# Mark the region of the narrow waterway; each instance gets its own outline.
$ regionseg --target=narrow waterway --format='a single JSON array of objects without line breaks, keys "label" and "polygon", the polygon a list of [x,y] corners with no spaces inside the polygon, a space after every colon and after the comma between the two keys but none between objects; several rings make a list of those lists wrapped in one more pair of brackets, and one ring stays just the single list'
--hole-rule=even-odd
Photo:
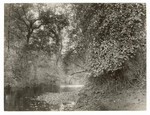
[{"label": "narrow waterway", "polygon": [[[46,101],[42,100],[37,100],[37,96],[44,95],[42,94],[47,94],[49,93],[55,95],[59,95],[64,92],[72,92],[84,86],[82,85],[61,85],[60,88],[59,92],[55,91],[44,91],[46,92],[42,91],[43,92],[38,91],[38,93],[33,90],[30,89],[30,91],[25,89],[22,90],[12,91],[8,93],[5,93],[4,100],[4,107],[5,111],[44,111],[63,110],[62,107],[62,103],[61,105],[59,104],[52,104]],[[73,100],[71,103],[74,104]],[[38,90],[37,88],[36,90]],[[69,101],[68,103],[70,103]]]}]

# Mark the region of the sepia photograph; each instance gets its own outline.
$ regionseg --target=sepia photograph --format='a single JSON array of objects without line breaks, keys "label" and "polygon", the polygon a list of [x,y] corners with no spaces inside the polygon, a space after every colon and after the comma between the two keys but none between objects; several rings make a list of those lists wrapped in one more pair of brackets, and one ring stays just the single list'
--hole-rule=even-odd
[{"label": "sepia photograph", "polygon": [[146,59],[146,15],[147,3],[117,3],[5,3],[4,6],[4,82],[4,111],[147,111],[147,96]]}]

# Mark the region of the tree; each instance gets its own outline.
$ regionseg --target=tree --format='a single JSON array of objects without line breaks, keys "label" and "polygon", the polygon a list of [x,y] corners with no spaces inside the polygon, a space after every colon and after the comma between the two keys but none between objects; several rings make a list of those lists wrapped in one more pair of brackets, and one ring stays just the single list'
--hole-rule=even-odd
[{"label": "tree", "polygon": [[51,8],[46,8],[46,4],[28,4],[24,3],[26,4],[5,4],[5,13],[6,11],[5,18],[5,24],[8,24],[8,28],[5,28],[6,34],[7,30],[10,33],[8,38],[6,35],[6,41],[10,42],[12,43],[7,46],[11,45],[11,50],[15,51],[16,53],[17,54],[13,57],[16,58],[15,63],[12,68],[13,68],[12,72],[13,72],[15,77],[19,80],[27,76],[29,76],[30,72],[29,72],[31,68],[30,68],[32,64],[34,65],[35,77],[36,77],[37,66],[37,62],[39,55],[41,51],[47,53],[46,55],[48,54],[50,58],[55,55],[56,57],[56,66],[58,62],[61,55],[62,45],[62,39],[63,39],[62,35],[62,31],[65,27],[69,25],[69,23],[66,16],[62,14],[58,14],[50,9]]},{"label": "tree", "polygon": [[[145,82],[146,76],[146,67],[145,69],[146,61],[146,27],[146,11],[145,4],[74,4],[74,8],[76,13],[76,17],[77,29],[71,34],[78,37],[71,37],[72,42],[76,45],[67,52],[72,52],[67,54],[66,53],[66,58],[72,60],[66,64],[74,62],[73,59],[79,60],[80,59],[77,55],[84,58],[85,61],[83,66],[88,73],[91,73],[87,77],[87,82],[84,88],[80,92],[80,96],[78,101],[75,107],[80,110],[106,110],[105,105],[102,104],[101,101],[103,101],[104,97],[108,96],[112,93],[113,94],[117,94],[118,90],[121,92],[128,90],[132,87],[132,90],[136,91],[141,88],[145,88],[146,84]],[[114,99],[113,96],[108,99]],[[76,36],[78,35],[79,32],[81,36]],[[101,100],[100,102],[97,100]]]},{"label": "tree", "polygon": [[[101,75],[106,72],[111,72],[115,71],[124,67],[124,63],[135,56],[138,51],[138,49],[144,48],[145,46],[145,13],[146,15],[145,6],[142,4],[75,4],[76,16],[76,17],[78,21],[77,25],[77,29],[82,31],[80,35],[84,37],[77,37],[77,41],[79,41],[74,49],[77,48],[76,52],[79,55],[83,54],[82,55],[86,61],[87,68],[89,72],[95,76],[95,77]],[[74,35],[78,33],[76,31]],[[78,51],[80,48],[80,52]]]}]

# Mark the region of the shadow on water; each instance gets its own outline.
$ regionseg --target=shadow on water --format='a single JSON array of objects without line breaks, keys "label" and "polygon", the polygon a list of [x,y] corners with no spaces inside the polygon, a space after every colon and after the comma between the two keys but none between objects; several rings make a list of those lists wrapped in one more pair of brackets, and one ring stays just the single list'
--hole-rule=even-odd
[{"label": "shadow on water", "polygon": [[[16,89],[15,90],[13,89],[9,86],[5,87],[4,98],[4,110],[7,111],[55,111],[64,110],[62,111],[68,110],[72,110],[75,103],[73,99],[75,98],[73,93],[74,91],[78,91],[84,86],[82,85],[63,85],[59,86],[55,85],[51,85],[39,84],[40,85],[35,85],[31,87],[28,87]],[[37,100],[37,96],[39,96],[45,94],[48,92],[48,97],[50,93],[51,94],[61,96],[57,94],[66,94],[66,98],[63,97],[58,97],[61,99],[65,102],[63,102],[60,104],[52,104],[48,103],[45,101]],[[71,97],[68,96],[71,95]]]},{"label": "shadow on water", "polygon": [[39,84],[41,85],[35,85],[31,87],[27,87],[14,90],[9,86],[5,87],[4,92],[4,110],[7,111],[50,111],[52,109],[54,110],[59,108],[59,105],[50,105],[47,103],[43,101],[39,101],[35,100],[35,97],[42,94],[46,92],[50,92],[54,93],[59,92],[59,87],[56,85],[52,85],[48,86],[44,84]]}]

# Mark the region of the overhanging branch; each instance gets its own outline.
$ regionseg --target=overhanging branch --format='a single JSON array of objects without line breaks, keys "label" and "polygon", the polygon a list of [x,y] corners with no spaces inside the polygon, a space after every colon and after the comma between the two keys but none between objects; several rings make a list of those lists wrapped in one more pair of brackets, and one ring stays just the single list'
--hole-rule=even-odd
[{"label": "overhanging branch", "polygon": [[73,72],[75,73],[69,74],[72,75],[82,73],[87,72],[87,70],[82,70],[84,71]]}]

